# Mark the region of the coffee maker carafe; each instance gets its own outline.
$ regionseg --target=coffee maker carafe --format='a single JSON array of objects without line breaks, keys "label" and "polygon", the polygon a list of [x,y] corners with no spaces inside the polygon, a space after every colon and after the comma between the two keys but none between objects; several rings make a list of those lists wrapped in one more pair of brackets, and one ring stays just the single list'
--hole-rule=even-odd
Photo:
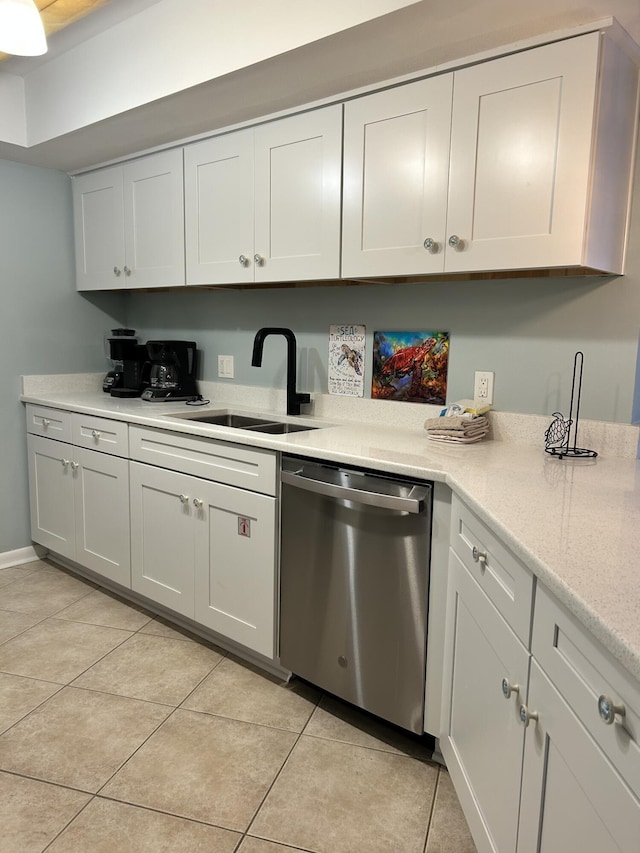
[{"label": "coffee maker carafe", "polygon": [[186,341],[166,340],[168,341],[148,341],[146,346],[151,365],[149,379],[149,387],[141,394],[144,400],[153,402],[172,401],[188,401],[197,397],[197,391],[195,377],[197,362],[197,351],[195,342]]}]

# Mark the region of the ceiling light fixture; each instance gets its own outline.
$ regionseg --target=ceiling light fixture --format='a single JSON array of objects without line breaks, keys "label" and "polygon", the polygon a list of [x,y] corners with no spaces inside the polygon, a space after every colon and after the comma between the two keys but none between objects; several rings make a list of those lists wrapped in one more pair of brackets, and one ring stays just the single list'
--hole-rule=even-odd
[{"label": "ceiling light fixture", "polygon": [[46,38],[42,21],[34,0],[0,0],[0,51],[10,54],[25,56],[34,56],[44,54],[47,50]]}]

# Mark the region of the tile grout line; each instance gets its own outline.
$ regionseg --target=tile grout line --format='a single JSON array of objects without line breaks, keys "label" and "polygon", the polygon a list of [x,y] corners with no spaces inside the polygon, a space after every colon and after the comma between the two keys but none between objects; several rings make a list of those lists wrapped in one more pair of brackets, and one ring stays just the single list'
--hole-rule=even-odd
[{"label": "tile grout line", "polygon": [[436,781],[434,787],[431,805],[426,827],[426,833],[424,845],[424,853],[427,853],[427,851],[431,829],[431,825],[435,811],[437,797],[443,768],[438,765]]},{"label": "tile grout line", "polygon": [[[297,735],[286,757],[254,812],[243,834],[241,842],[247,837],[255,820],[276,782],[280,777],[284,770],[296,746],[299,742],[305,731],[313,715],[319,706],[325,693],[320,693],[319,697],[300,732]],[[303,848],[293,848],[297,850]],[[307,853],[312,853],[312,851],[307,851]],[[258,838],[260,836],[253,836]]]}]

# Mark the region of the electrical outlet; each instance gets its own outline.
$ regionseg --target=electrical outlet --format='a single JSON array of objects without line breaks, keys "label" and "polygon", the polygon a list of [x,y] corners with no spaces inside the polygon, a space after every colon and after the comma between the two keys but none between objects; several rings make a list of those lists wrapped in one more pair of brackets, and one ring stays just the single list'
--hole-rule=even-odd
[{"label": "electrical outlet", "polygon": [[476,371],[474,385],[474,400],[490,405],[493,403],[494,376],[494,372],[488,372]]},{"label": "electrical outlet", "polygon": [[230,355],[218,355],[218,378],[234,378],[234,357]]}]

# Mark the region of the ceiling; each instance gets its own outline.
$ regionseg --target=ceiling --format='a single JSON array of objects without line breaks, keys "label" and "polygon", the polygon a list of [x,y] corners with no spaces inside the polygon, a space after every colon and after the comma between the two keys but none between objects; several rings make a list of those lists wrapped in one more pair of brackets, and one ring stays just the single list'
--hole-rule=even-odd
[{"label": "ceiling", "polygon": [[[35,0],[36,5],[39,10],[47,38],[105,5],[110,0]],[[8,54],[0,52],[0,62],[9,58]]]},{"label": "ceiling", "polygon": [[[339,97],[341,93],[529,39],[614,16],[640,44],[640,3],[636,0],[538,0],[535,4],[517,0],[412,0],[404,8],[315,39],[313,27],[300,47],[267,53],[261,61],[239,62],[231,70],[185,88],[167,88],[168,95],[141,99],[134,107],[106,113],[98,121],[94,116],[71,132],[62,132],[32,146],[0,141],[0,157],[70,172],[79,171],[140,152],[327,98]],[[13,57],[2,64],[2,72],[24,78],[27,85],[73,55],[77,45],[87,45],[106,32],[115,32],[137,17],[142,19],[166,6],[183,9],[203,7],[204,0],[108,0],[36,0],[53,27],[48,53],[41,57]],[[150,77],[148,65],[135,68],[137,76],[120,76],[122,62],[136,63],[137,50],[128,54],[115,51],[111,68],[91,77],[91,66],[86,67],[88,106],[102,102],[107,85],[135,90]],[[154,58],[153,74],[168,79],[189,59],[168,40],[159,39],[145,29],[141,51]],[[240,14],[263,5],[264,0],[211,0],[213,17],[222,6],[237,6]],[[313,22],[327,0],[304,0],[299,12]],[[231,53],[240,55],[251,28],[251,19],[246,17],[246,29],[231,38]],[[263,37],[277,41],[278,29],[286,30],[289,22],[275,18],[273,31]],[[53,112],[66,109],[65,92],[60,91]],[[273,8],[287,6],[286,0],[273,0]]]}]

